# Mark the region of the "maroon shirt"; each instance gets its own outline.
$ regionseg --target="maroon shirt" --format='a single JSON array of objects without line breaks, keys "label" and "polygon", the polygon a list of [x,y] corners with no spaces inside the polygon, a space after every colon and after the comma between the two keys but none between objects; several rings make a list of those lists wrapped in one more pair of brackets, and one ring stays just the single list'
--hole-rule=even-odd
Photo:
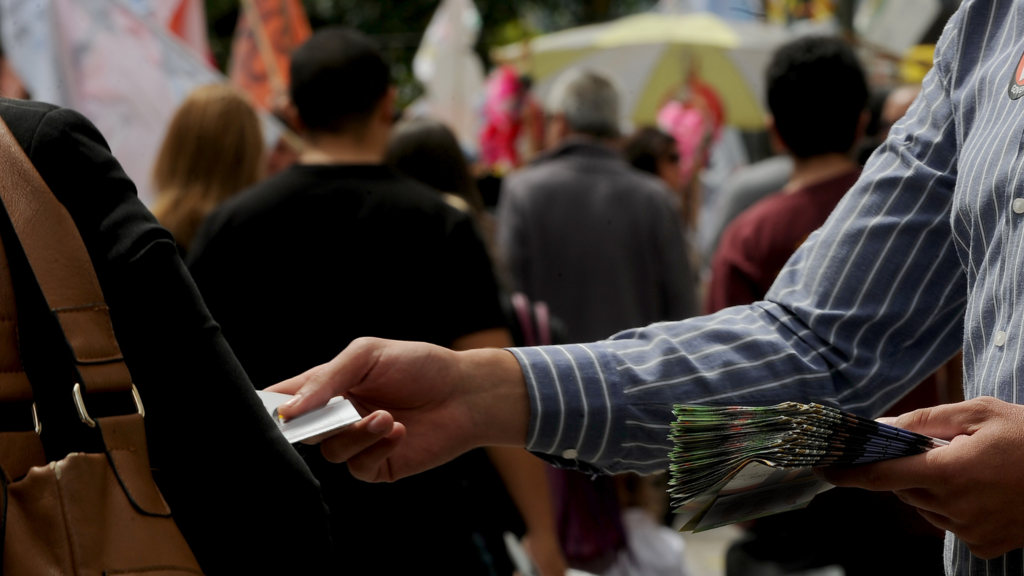
[{"label": "maroon shirt", "polygon": [[812,232],[822,226],[839,201],[860,175],[860,169],[856,168],[841,175],[789,193],[776,192],[760,201],[742,213],[726,228],[712,261],[712,276],[705,305],[705,313],[713,313],[725,308],[763,300],[769,288],[790,257]]}]

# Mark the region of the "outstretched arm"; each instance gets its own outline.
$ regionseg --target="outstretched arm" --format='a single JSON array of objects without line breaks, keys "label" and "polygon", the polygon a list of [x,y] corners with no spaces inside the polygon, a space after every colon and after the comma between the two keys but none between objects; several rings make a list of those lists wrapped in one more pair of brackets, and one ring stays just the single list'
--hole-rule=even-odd
[{"label": "outstretched arm", "polygon": [[[546,472],[547,465],[523,449],[509,446],[491,446],[486,449],[487,455],[498,473],[522,518],[526,528],[524,539],[525,546],[538,569],[540,576],[564,576],[567,567],[557,532],[553,505]],[[457,351],[488,348],[501,348],[515,345],[508,328],[493,328],[472,333],[454,340],[451,347]]]},{"label": "outstretched arm", "polygon": [[367,424],[353,426],[326,443],[323,450],[335,460],[348,459],[355,475],[372,480],[395,479],[441,463],[470,448],[488,445],[524,446],[561,463],[595,471],[655,470],[667,467],[673,403],[766,405],[788,400],[823,402],[867,416],[877,416],[920,380],[950,358],[961,346],[968,289],[966,277],[954,244],[951,220],[959,157],[958,128],[949,89],[950,66],[957,52],[962,12],[950,20],[937,49],[936,66],[926,79],[920,96],[823,227],[800,246],[762,303],[723,310],[715,315],[630,330],[593,344],[512,349],[513,354],[495,350],[456,353],[422,344],[360,340],[327,365],[281,385],[277,390],[304,394],[282,413],[290,417],[321,405],[337,393],[351,398],[364,414],[385,408],[405,427],[381,419],[376,433]]},{"label": "outstretched arm", "polygon": [[296,398],[278,410],[284,418],[293,417],[325,404],[332,396],[345,395],[366,418],[322,442],[322,450],[326,458],[335,462],[347,461],[353,476],[366,481],[393,481],[444,463],[473,448],[487,446],[525,446],[530,411],[525,383],[518,361],[506,350],[486,349],[457,352],[429,344],[359,338],[330,362],[269,388],[269,391],[295,394]]}]

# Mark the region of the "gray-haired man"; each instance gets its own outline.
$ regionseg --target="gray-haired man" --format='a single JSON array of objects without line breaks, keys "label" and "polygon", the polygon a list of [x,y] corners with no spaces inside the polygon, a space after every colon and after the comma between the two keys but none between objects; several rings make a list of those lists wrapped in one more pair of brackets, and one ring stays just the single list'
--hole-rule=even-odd
[{"label": "gray-haired man", "polygon": [[657,321],[680,319],[696,314],[695,276],[690,269],[679,219],[669,191],[658,179],[631,168],[611,145],[619,135],[620,108],[618,90],[608,78],[592,71],[573,69],[558,79],[545,106],[550,118],[547,137],[550,150],[504,181],[499,206],[499,246],[515,289],[549,304],[553,313],[565,320],[571,341],[580,342],[603,338],[620,330]]}]

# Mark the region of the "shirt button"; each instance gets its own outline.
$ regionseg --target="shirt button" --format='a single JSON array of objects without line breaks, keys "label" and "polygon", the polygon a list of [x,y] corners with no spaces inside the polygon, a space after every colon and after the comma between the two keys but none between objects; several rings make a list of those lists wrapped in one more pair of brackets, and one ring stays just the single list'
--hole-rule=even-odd
[{"label": "shirt button", "polygon": [[1024,198],[1017,198],[1013,200],[1011,207],[1012,206],[1013,213],[1020,214],[1024,213]]},{"label": "shirt button", "polygon": [[565,459],[576,459],[578,456],[578,451],[574,449],[567,449],[562,452],[562,457]]},{"label": "shirt button", "polygon": [[997,331],[994,335],[993,343],[997,346],[1003,346],[1006,341],[1006,333],[1003,331]]}]

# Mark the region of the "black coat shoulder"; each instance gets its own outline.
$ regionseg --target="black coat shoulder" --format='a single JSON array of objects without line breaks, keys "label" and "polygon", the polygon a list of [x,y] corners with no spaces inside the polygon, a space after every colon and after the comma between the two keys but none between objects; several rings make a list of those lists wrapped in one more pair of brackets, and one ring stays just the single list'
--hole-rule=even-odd
[{"label": "black coat shoulder", "polygon": [[[171,234],[161,227],[137,196],[136,188],[112,154],[104,138],[91,122],[75,111],[37,102],[0,99],[0,114],[40,175],[74,220],[94,265],[122,352],[146,408],[145,422],[150,461],[158,484],[182,532],[206,574],[247,574],[322,573],[333,563],[326,513],[317,484],[297,454],[277,431],[212,317],[179,257]],[[65,423],[81,426],[70,397],[70,358],[63,338],[35,281],[5,212],[0,208],[0,232],[11,267],[19,316],[19,346],[26,371],[33,384],[41,420],[48,431],[44,440],[50,460],[81,450],[81,430],[58,434]],[[259,503],[269,494],[288,494],[289,505],[269,513]],[[279,549],[303,549],[303,554],[286,556],[266,552]]]}]

